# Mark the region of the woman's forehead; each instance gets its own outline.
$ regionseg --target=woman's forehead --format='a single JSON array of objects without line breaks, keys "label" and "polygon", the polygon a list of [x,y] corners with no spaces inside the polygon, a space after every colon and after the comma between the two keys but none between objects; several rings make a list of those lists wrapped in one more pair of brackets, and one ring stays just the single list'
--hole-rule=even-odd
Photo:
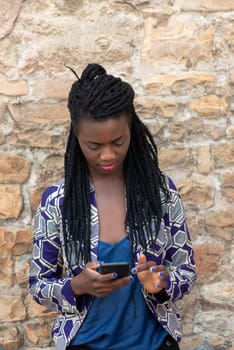
[{"label": "woman's forehead", "polygon": [[116,138],[119,137],[128,130],[129,130],[129,123],[128,118],[126,114],[122,114],[119,116],[114,118],[110,118],[103,120],[95,120],[88,118],[82,118],[79,122],[78,127],[77,125],[76,131],[79,136],[90,137],[98,137],[103,136],[101,137],[108,136],[108,133],[109,134],[113,136],[116,135]]}]

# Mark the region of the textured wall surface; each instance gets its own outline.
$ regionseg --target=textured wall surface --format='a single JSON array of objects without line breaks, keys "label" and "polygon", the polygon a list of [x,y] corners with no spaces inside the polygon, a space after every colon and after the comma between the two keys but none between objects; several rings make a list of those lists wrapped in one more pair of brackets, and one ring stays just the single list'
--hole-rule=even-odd
[{"label": "textured wall surface", "polygon": [[234,0],[111,0],[0,0],[0,265],[0,345],[6,350],[27,349],[55,349],[50,337],[50,332],[55,315],[34,302],[28,292],[28,267],[32,246],[32,220],[42,192],[45,187],[63,176],[63,156],[69,122],[66,105],[67,95],[74,78],[70,71],[63,67],[65,63],[75,68],[79,74],[90,61],[104,64],[108,71],[121,76],[132,84],[136,93],[136,108],[139,115],[149,126],[158,145],[161,168],[173,178],[182,195],[194,245],[198,277],[197,283],[192,293],[178,303],[183,318],[183,335],[182,350],[193,349],[206,340],[210,341],[216,349],[233,349],[234,309],[233,271],[234,183],[234,117]]}]

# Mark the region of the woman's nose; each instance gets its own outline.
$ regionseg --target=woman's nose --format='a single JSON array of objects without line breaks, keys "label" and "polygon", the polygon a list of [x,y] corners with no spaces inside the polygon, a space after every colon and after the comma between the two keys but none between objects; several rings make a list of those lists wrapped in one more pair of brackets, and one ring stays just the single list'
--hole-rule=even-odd
[{"label": "woman's nose", "polygon": [[108,162],[113,161],[115,158],[115,154],[114,150],[110,147],[106,147],[104,148],[103,148],[100,155],[100,159],[103,161]]}]

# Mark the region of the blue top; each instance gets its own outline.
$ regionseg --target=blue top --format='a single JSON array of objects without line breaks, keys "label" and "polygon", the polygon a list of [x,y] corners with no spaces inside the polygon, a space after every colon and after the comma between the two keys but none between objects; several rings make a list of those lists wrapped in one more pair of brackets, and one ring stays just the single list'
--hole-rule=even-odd
[{"label": "blue top", "polygon": [[[130,284],[118,290],[103,298],[95,298],[88,312],[87,316],[75,338],[70,345],[79,345],[84,344],[91,349],[98,350],[110,349],[115,350],[121,350],[125,349],[132,350],[152,349],[155,350],[159,348],[167,334],[166,331],[155,318],[149,309],[144,300],[141,290],[141,286],[137,276],[134,276],[134,281]],[[110,262],[131,261],[130,244],[127,236],[115,244],[106,243],[108,242],[99,241],[98,252],[98,257],[100,261]]]}]

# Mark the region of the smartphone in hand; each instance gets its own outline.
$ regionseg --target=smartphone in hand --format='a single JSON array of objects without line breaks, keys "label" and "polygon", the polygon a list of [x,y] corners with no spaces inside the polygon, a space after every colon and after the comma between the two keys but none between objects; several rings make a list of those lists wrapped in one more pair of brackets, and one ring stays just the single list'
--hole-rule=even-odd
[{"label": "smartphone in hand", "polygon": [[102,274],[113,273],[117,273],[117,278],[125,277],[130,275],[130,269],[131,271],[130,263],[126,262],[114,262],[116,263],[111,262],[113,263],[102,263],[99,268],[99,272]]}]

